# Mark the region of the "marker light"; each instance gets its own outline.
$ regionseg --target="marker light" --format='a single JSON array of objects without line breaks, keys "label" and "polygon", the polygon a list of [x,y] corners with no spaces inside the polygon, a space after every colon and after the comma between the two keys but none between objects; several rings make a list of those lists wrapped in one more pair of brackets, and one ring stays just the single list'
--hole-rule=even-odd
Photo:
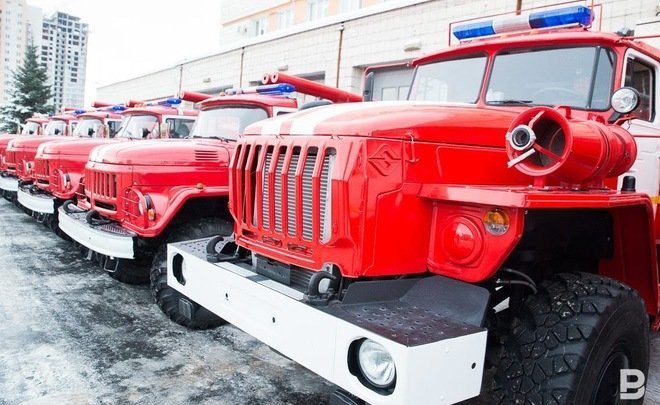
[{"label": "marker light", "polygon": [[508,231],[510,224],[509,218],[505,212],[501,210],[497,209],[490,209],[484,216],[483,220],[485,228],[488,232],[494,235],[498,236],[502,235]]},{"label": "marker light", "polygon": [[278,84],[272,84],[268,85],[256,86],[244,88],[235,88],[226,90],[225,94],[229,95],[246,94],[278,95],[292,93],[296,91],[295,86],[287,83],[280,83]]},{"label": "marker light", "polygon": [[522,15],[468,23],[454,26],[452,32],[457,39],[462,40],[494,35],[503,33],[545,28],[575,26],[589,26],[594,18],[591,8],[584,6],[572,6],[557,9],[534,12]]}]

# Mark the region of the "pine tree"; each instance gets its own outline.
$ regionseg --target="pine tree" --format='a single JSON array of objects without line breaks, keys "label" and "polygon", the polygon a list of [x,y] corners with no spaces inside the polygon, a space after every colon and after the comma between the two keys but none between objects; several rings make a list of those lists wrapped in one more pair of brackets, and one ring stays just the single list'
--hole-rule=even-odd
[{"label": "pine tree", "polygon": [[0,130],[7,132],[16,132],[16,128],[17,122],[24,123],[27,118],[31,117],[35,113],[47,113],[52,112],[53,107],[48,103],[52,96],[52,87],[47,84],[48,78],[46,68],[39,63],[36,46],[30,44],[27,47],[23,64],[12,75],[13,92],[10,95],[10,102],[0,107]]}]

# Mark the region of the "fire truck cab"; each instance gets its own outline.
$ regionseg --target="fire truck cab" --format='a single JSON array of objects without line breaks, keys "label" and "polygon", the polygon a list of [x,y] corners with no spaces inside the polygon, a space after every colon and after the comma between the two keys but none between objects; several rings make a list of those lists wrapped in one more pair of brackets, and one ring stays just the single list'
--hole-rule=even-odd
[{"label": "fire truck cab", "polygon": [[0,188],[5,195],[9,195],[12,200],[16,202],[19,180],[29,180],[32,170],[37,147],[41,144],[49,141],[64,140],[64,137],[71,135],[78,121],[78,117],[72,111],[69,113],[51,116],[44,130],[44,136],[35,136],[17,137],[9,141],[4,156],[4,170],[1,176]]},{"label": "fire truck cab", "polygon": [[[227,167],[237,137],[250,124],[268,118],[298,111],[297,99],[288,96],[297,89],[288,83],[271,83],[267,85],[244,89],[233,89],[218,97],[189,92],[182,97],[197,103],[201,111],[188,140],[161,142],[146,142],[134,145],[110,145],[94,149],[86,166],[85,195],[78,200],[78,207],[66,203],[59,210],[60,228],[73,239],[90,250],[91,254],[111,276],[123,282],[134,283],[151,282],[152,291],[159,307],[174,321],[192,328],[205,328],[217,325],[220,320],[166,285],[166,248],[167,242],[232,233],[231,218],[227,209],[228,196]],[[306,86],[319,86],[312,94],[330,97],[360,97],[298,79],[298,91],[304,91]]]},{"label": "fire truck cab", "polygon": [[[30,174],[32,181],[24,181],[20,184],[17,196],[19,204],[25,208],[34,218],[58,232],[56,210],[63,201],[72,197],[77,190],[89,152],[93,147],[107,142],[114,138],[121,125],[122,117],[119,113],[127,109],[121,105],[117,105],[99,108],[92,111],[76,110],[79,122],[73,132],[73,137],[66,142],[56,141],[43,142],[37,147],[32,170]],[[64,198],[59,196],[64,193]]]},{"label": "fire truck cab", "polygon": [[[239,140],[229,168],[230,206],[235,225],[235,250],[227,252],[225,237],[169,244],[167,278],[170,287],[339,387],[333,399],[341,404],[453,404],[482,394],[490,403],[600,404],[618,402],[620,369],[649,370],[649,328],[658,329],[660,311],[656,236],[660,231],[656,213],[660,181],[660,98],[660,51],[636,39],[585,30],[594,19],[590,7],[576,6],[454,26],[454,34],[462,43],[416,60],[408,101],[331,105],[250,125]],[[496,34],[525,26],[529,29],[503,37]]]}]

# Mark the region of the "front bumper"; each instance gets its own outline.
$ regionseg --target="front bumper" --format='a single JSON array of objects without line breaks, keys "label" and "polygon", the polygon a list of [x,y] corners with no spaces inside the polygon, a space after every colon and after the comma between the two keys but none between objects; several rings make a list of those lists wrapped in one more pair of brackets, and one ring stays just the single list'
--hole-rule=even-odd
[{"label": "front bumper", "polygon": [[74,240],[91,250],[96,252],[114,258],[135,259],[135,244],[137,239],[137,235],[114,224],[107,224],[96,226],[89,224],[86,219],[87,211],[67,213],[62,206],[58,209],[59,216],[59,228]]},{"label": "front bumper", "polygon": [[[248,269],[227,262],[215,264],[206,261],[205,240],[168,244],[168,285],[276,350],[326,379],[369,403],[388,404],[451,404],[479,395],[485,356],[487,330],[461,323],[418,308],[406,307],[405,311],[373,302],[364,305],[342,304],[317,307],[305,303],[301,292],[256,274]],[[364,338],[373,340],[384,346],[395,361],[397,373],[396,385],[391,393],[382,393],[367,387],[349,368],[349,351],[352,343]],[[407,334],[416,327],[417,315],[409,315],[411,310],[420,312],[429,328]],[[375,324],[370,318],[378,318]]]},{"label": "front bumper", "polygon": [[24,207],[34,212],[44,214],[55,214],[55,205],[56,199],[48,194],[40,193],[33,193],[28,190],[20,188],[17,193],[19,203]]},{"label": "front bumper", "polygon": [[0,176],[0,189],[10,192],[17,192],[18,190],[18,178],[11,176],[3,177],[5,176]]}]

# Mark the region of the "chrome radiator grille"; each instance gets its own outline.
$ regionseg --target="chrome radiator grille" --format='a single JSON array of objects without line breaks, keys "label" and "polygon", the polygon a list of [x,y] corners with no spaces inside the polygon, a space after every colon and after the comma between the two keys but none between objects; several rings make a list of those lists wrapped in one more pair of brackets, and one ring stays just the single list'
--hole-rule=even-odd
[{"label": "chrome radiator grille", "polygon": [[86,186],[90,191],[94,197],[98,197],[108,199],[117,199],[117,192],[116,175],[113,174],[100,172],[91,170],[87,170],[85,177],[87,182]]},{"label": "chrome radiator grille", "polygon": [[[334,161],[335,150],[330,148],[321,150],[317,147],[285,146],[268,145],[264,146],[243,145],[239,153],[238,164],[236,168],[236,179],[243,191],[242,212],[244,220],[250,219],[253,224],[271,232],[307,241],[314,241],[315,229],[318,240],[325,241],[330,239],[331,174]],[[263,161],[263,165],[257,172],[258,162]],[[313,177],[316,171],[318,178]]]}]

